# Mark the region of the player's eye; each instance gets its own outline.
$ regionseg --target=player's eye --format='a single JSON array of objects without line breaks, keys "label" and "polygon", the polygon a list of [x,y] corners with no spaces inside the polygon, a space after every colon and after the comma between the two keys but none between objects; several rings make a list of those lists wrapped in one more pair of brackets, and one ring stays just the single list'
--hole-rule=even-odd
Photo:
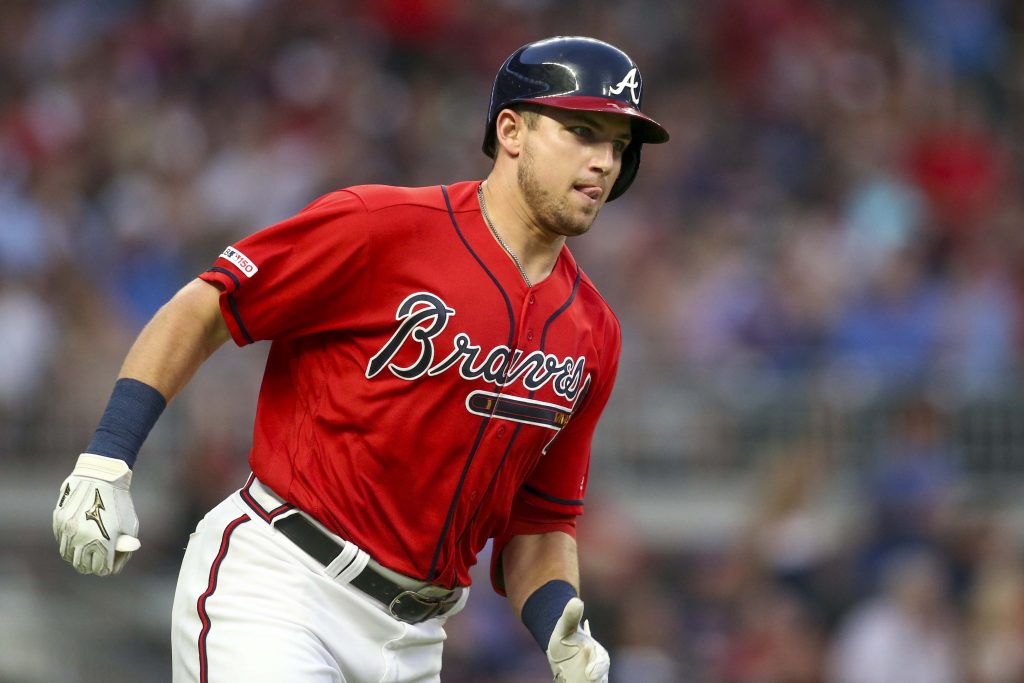
[{"label": "player's eye", "polygon": [[573,134],[577,136],[585,139],[589,139],[593,138],[594,134],[592,129],[586,126],[578,125],[576,126],[571,126],[569,129]]},{"label": "player's eye", "polygon": [[613,143],[613,148],[616,154],[622,154],[629,145],[629,141],[623,140],[614,140]]}]

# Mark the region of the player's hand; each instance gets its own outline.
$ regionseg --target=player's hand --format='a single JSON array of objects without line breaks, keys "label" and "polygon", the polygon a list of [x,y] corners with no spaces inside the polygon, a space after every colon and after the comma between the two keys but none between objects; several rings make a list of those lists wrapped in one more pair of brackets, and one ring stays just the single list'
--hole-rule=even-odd
[{"label": "player's hand", "polygon": [[61,557],[70,563],[80,573],[104,576],[118,573],[135,550],[141,545],[137,537],[139,524],[129,491],[132,473],[126,462],[119,459],[91,454],[81,454],[71,475],[61,485],[53,515],[53,528]]},{"label": "player's hand", "polygon": [[572,598],[566,605],[552,633],[547,650],[547,655],[556,683],[607,683],[610,664],[610,659],[607,650],[590,635],[589,622],[580,623],[585,605],[579,598]]}]

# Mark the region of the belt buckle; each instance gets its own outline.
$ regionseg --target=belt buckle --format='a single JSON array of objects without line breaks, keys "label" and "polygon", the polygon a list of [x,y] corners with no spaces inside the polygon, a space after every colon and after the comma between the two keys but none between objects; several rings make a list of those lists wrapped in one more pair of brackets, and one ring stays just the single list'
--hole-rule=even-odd
[{"label": "belt buckle", "polygon": [[396,618],[411,624],[417,624],[438,615],[441,611],[457,602],[456,592],[444,597],[432,598],[410,590],[405,590],[393,599],[388,608],[390,613]]}]

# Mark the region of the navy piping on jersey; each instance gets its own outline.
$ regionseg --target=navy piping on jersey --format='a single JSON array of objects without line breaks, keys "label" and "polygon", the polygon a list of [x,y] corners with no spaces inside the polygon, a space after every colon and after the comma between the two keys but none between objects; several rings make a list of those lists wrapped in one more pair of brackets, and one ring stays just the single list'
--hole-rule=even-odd
[{"label": "navy piping on jersey", "polygon": [[516,425],[515,429],[509,439],[508,444],[484,492],[480,497],[479,502],[476,507],[466,525],[457,538],[456,544],[460,543],[473,526],[484,502],[487,498],[493,488],[520,431],[523,426],[521,423]]},{"label": "navy piping on jersey", "polygon": [[[485,500],[495,484],[516,439],[524,425],[520,423],[515,428],[509,440],[508,445],[477,506],[463,530],[456,541],[460,542],[471,528]],[[555,311],[551,315],[544,325],[542,332],[539,348],[543,353],[546,347],[546,335],[552,323],[572,304],[575,299],[582,272],[577,265],[577,271],[572,290],[566,302]],[[577,505],[582,505],[584,501],[572,501],[568,504]],[[537,493],[540,497],[555,501],[559,500]],[[531,390],[528,397],[532,398],[536,392]],[[529,490],[534,491],[529,487],[525,487]],[[580,401],[584,397],[580,396]]]},{"label": "navy piping on jersey", "polygon": [[[580,282],[582,273],[581,269],[577,265],[577,271],[572,290],[570,295],[566,302],[548,319],[543,328],[541,336],[540,349],[544,350],[546,343],[546,337],[549,329],[554,320],[570,306],[575,299]],[[524,488],[534,494],[542,498],[550,501],[563,503],[568,505],[579,506],[583,506],[583,500],[568,501],[564,500],[544,494],[530,486],[524,484]],[[578,397],[577,402],[582,403],[585,398],[585,391]],[[561,432],[560,430],[555,436],[553,440],[557,439]],[[530,392],[531,399],[534,392]]]},{"label": "navy piping on jersey", "polygon": [[207,272],[214,272],[224,274],[231,278],[235,285],[236,290],[241,287],[240,281],[234,273],[227,269],[218,266],[214,266],[209,268]]},{"label": "navy piping on jersey", "polygon": [[[545,323],[541,336],[540,347],[542,351],[545,349],[546,341],[546,336],[551,325],[557,317],[559,317],[575,300],[582,273],[578,265],[576,275],[571,292],[569,297],[563,305],[553,313]],[[534,392],[530,392],[530,397],[532,397]]]},{"label": "navy piping on jersey", "polygon": [[527,484],[523,484],[523,488],[532,494],[546,501],[571,506],[579,506],[583,505],[584,501],[580,500],[563,499],[549,495]]},{"label": "navy piping on jersey", "polygon": [[[240,316],[234,296],[234,292],[227,294],[227,298],[231,314],[247,342],[250,344],[254,343],[254,340],[247,330]],[[236,291],[241,286],[240,282],[235,274],[228,270],[220,267],[215,266],[210,268],[207,272],[215,272],[224,274],[230,277],[234,282]]]},{"label": "navy piping on jersey", "polygon": [[[448,535],[454,516],[455,511],[470,468],[480,444],[485,430],[491,418],[483,417],[476,438],[467,456],[466,461],[453,495],[433,556],[427,578],[431,582],[436,576],[437,567],[444,542]],[[469,253],[495,285],[505,302],[509,323],[508,347],[512,348],[514,340],[515,324],[515,318],[510,299],[499,281],[469,244],[464,235],[456,219],[445,184],[440,186],[443,195],[451,223],[459,239]]]},{"label": "navy piping on jersey", "polygon": [[514,341],[514,313],[510,298],[500,283],[498,279],[488,268],[480,257],[472,248],[466,239],[458,223],[453,211],[447,189],[446,185],[441,185],[441,189],[452,225],[455,230],[458,237],[470,254],[477,262],[494,284],[499,291],[505,303],[510,326],[508,341],[508,345],[511,349]]},{"label": "navy piping on jersey", "polygon": [[273,510],[267,511],[253,498],[250,489],[255,480],[255,475],[251,473],[246,483],[240,491],[240,495],[243,500],[255,513],[258,516],[266,522],[271,523],[276,517],[295,508],[290,503],[283,503]]},{"label": "navy piping on jersey", "polygon": [[209,673],[207,643],[212,624],[206,609],[207,602],[216,590],[220,569],[226,557],[232,534],[242,524],[251,520],[248,514],[244,514],[229,523],[222,534],[221,545],[210,569],[209,582],[207,588],[197,601],[197,610],[202,626],[198,639],[198,647],[200,678],[200,683],[209,683]]}]

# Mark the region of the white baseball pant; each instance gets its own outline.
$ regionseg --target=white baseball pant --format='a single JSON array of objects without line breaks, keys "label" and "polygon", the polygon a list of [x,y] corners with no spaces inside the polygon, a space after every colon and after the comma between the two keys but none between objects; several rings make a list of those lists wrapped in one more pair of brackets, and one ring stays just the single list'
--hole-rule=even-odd
[{"label": "white baseball pant", "polygon": [[278,514],[300,514],[253,479],[244,488],[234,493],[207,514],[190,537],[178,579],[172,613],[172,662],[174,683],[393,683],[423,683],[440,681],[445,620],[463,608],[469,591],[465,589],[458,604],[447,614],[412,625],[392,617],[387,607],[348,583],[370,561],[366,553],[349,542],[337,560],[326,567],[296,546],[270,523]]}]

